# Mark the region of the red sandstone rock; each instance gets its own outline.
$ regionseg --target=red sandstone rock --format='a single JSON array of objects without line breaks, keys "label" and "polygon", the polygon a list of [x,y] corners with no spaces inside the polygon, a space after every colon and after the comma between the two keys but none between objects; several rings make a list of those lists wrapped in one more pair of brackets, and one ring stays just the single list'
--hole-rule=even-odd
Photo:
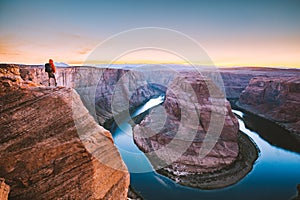
[{"label": "red sandstone rock", "polygon": [[281,125],[290,131],[296,133],[300,137],[300,77],[289,77],[291,78],[284,77],[278,78],[258,77],[252,79],[247,87],[243,92],[239,100],[239,106],[246,110],[259,115],[277,123]]},{"label": "red sandstone rock", "polygon": [[[61,87],[31,87],[19,78],[18,68],[0,68],[1,72],[0,115],[0,177],[4,177],[11,188],[8,199],[126,199],[129,183],[129,174],[112,140],[110,133],[96,123],[82,103],[79,96],[73,89]],[[11,77],[16,77],[17,81],[13,81]],[[4,84],[7,82],[12,84]]]},{"label": "red sandstone rock", "polygon": [[[179,175],[182,174],[211,172],[223,169],[233,163],[238,156],[239,150],[237,141],[238,121],[231,111],[230,104],[225,100],[223,95],[215,86],[211,81],[202,77],[198,77],[194,74],[190,73],[186,73],[181,77],[176,78],[171,86],[167,90],[165,102],[163,105],[166,113],[166,121],[159,117],[155,108],[139,125],[134,126],[134,138],[135,142],[140,149],[148,154],[153,165],[158,169],[162,167],[167,170]],[[200,155],[201,148],[208,144],[203,142],[210,126],[212,128],[210,132],[211,139],[216,139],[216,144],[212,146],[212,149],[203,159]],[[155,130],[157,123],[163,123],[162,126]],[[157,164],[154,160],[157,156],[160,160]],[[162,149],[166,150],[160,151]]]},{"label": "red sandstone rock", "polygon": [[[143,73],[137,71],[121,69],[98,68],[81,66],[82,67],[69,67],[57,68],[56,77],[58,86],[67,86],[76,89],[85,105],[92,115],[97,116],[98,121],[102,126],[116,115],[123,112],[127,112],[132,109],[138,107],[152,97],[157,95],[158,93],[149,87],[143,76]],[[20,76],[25,80],[44,85],[48,85],[48,77],[44,70],[44,66],[26,66],[12,65],[20,69]]]},{"label": "red sandstone rock", "polygon": [[255,77],[268,77],[279,78],[286,77],[284,78],[293,77],[299,77],[300,73],[300,71],[296,69],[283,69],[277,68],[255,67],[235,67],[233,68],[225,68],[219,69],[223,80],[226,93],[226,98],[229,99],[238,99],[240,96],[242,92],[248,85],[251,79]]}]

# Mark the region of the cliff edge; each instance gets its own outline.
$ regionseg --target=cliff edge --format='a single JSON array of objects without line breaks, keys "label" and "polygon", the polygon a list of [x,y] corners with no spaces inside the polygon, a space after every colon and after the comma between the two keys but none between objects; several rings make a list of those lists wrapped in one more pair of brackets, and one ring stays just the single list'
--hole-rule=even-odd
[{"label": "cliff edge", "polygon": [[239,101],[237,105],[241,108],[247,111],[260,116],[276,123],[280,125],[292,133],[294,133],[295,137],[300,141],[300,77],[283,77],[279,78],[259,77],[255,78],[251,79],[250,83],[242,93],[240,97]]},{"label": "cliff edge", "polygon": [[[126,199],[129,183],[129,174],[113,142],[109,132],[97,124],[82,103],[78,94],[72,88],[58,87],[44,87],[30,81],[22,81],[18,67],[8,65],[0,68],[0,140],[0,177],[5,178],[6,182],[10,187],[9,199]],[[78,129],[87,134],[78,136]]]}]

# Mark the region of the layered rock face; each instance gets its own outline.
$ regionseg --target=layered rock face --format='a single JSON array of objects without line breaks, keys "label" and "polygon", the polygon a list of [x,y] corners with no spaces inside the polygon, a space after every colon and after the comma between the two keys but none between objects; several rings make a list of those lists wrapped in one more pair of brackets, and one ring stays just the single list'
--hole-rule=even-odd
[{"label": "layered rock face", "polygon": [[281,69],[277,68],[251,67],[239,67],[235,68],[227,68],[219,69],[223,80],[226,93],[226,98],[232,100],[237,100],[240,96],[242,92],[248,85],[251,79],[255,77],[265,77],[282,78],[295,77],[299,76],[299,70],[295,69]]},{"label": "layered rock face", "polygon": [[31,87],[35,83],[22,81],[18,69],[10,66],[5,67],[1,66],[0,95],[0,127],[1,131],[0,140],[0,177],[4,177],[11,190],[9,194],[9,199],[126,199],[129,182],[129,174],[113,142],[109,132],[97,124],[82,103],[79,96],[73,89],[61,87]]},{"label": "layered rock face", "polygon": [[[79,94],[83,102],[92,115],[97,118],[99,123],[109,128],[113,118],[123,112],[127,112],[141,105],[151,98],[151,97],[158,96],[161,91],[155,88],[156,87],[151,88],[145,78],[143,73],[135,70],[101,68],[89,67],[84,67],[71,67],[57,68],[56,76],[57,82],[59,86],[65,86],[75,88]],[[16,67],[20,67],[20,72],[22,79],[43,85],[48,85],[48,77],[44,70],[44,66],[28,66],[10,65]]]},{"label": "layered rock face", "polygon": [[105,69],[102,74],[97,85],[95,93],[96,94],[95,98],[96,102],[95,102],[97,117],[101,125],[106,123],[104,122],[109,122],[113,117],[117,121],[116,117],[121,114],[125,112],[125,114],[129,115],[129,112],[141,105],[153,97],[159,95],[160,91],[154,89],[149,86],[147,81],[143,78],[143,73],[136,71],[132,70],[112,69]]},{"label": "layered rock face", "polygon": [[[155,169],[179,182],[183,182],[187,185],[203,188],[216,188],[231,184],[237,181],[234,177],[230,180],[227,176],[226,181],[220,184],[226,173],[226,169],[230,166],[233,168],[235,161],[241,159],[239,152],[238,123],[237,119],[232,112],[229,102],[223,98],[224,96],[211,80],[196,75],[192,73],[185,73],[180,77],[176,78],[167,90],[164,104],[160,107],[154,108],[150,113],[140,124],[135,126],[133,132],[135,142],[140,149],[146,153]],[[208,178],[201,181],[204,182],[215,182],[209,186],[203,186],[201,182],[194,182],[197,176],[204,176]],[[214,180],[209,180],[213,177],[205,176],[214,173],[219,174],[214,176]],[[244,168],[240,168],[235,174],[239,174]],[[189,181],[183,180],[190,175]],[[243,172],[243,176],[248,172]]]},{"label": "layered rock face", "polygon": [[252,74],[244,74],[235,72],[226,72],[226,71],[221,73],[224,83],[224,85],[226,93],[226,98],[231,99],[238,99],[243,90],[247,87],[251,79],[252,78],[256,75]]},{"label": "layered rock face", "polygon": [[262,77],[252,78],[247,88],[243,92],[239,100],[238,106],[248,111],[261,116],[277,123],[281,125],[290,131],[300,136],[300,77],[286,77],[276,78]]},{"label": "layered rock face", "polygon": [[14,90],[26,87],[27,86],[36,86],[39,84],[35,84],[34,82],[29,81],[25,81],[21,78],[19,70],[19,67],[14,65],[0,65],[0,94],[3,94],[12,90]]}]

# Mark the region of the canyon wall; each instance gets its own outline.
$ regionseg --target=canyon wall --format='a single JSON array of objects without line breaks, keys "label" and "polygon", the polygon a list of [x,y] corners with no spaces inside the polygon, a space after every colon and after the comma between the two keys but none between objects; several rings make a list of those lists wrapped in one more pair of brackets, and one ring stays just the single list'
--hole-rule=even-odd
[{"label": "canyon wall", "polygon": [[[158,96],[161,91],[158,90],[149,86],[142,73],[134,70],[87,67],[84,67],[71,67],[57,68],[56,77],[58,86],[65,86],[74,88],[79,94],[83,102],[92,115],[96,118],[101,125],[105,125],[105,127],[109,128],[112,122],[114,117],[121,113],[130,111],[146,102],[150,97]],[[20,70],[21,76],[24,80],[47,86],[48,84],[48,75],[44,71],[44,66],[20,66]]]},{"label": "canyon wall", "polygon": [[[294,77],[299,75],[299,70],[293,69],[266,68],[252,67],[238,67],[236,68],[221,68],[215,71],[219,72],[223,80],[226,93],[226,98],[231,99],[238,99],[241,93],[248,85],[251,79],[255,77]],[[92,81],[94,86],[101,82],[100,79],[106,69],[108,74],[119,74],[112,79],[119,79],[123,75],[129,71],[135,71],[133,70],[119,68],[111,69],[88,67],[81,66],[79,67],[58,67],[56,75],[58,81],[58,85],[71,87],[75,87],[76,80],[79,80],[80,75],[89,79],[80,79],[88,82],[84,84],[91,85],[87,83]],[[146,80],[149,84],[154,83],[165,86],[169,84],[179,72],[169,67],[158,67],[150,65],[144,65],[146,66],[134,72],[141,75],[140,79]],[[21,76],[25,80],[31,80],[36,83],[39,83],[43,85],[48,85],[48,80],[47,73],[44,72],[44,66],[15,65],[20,67]],[[205,75],[207,70],[199,70],[199,73],[203,73]],[[185,68],[185,70],[181,69],[181,71],[185,71],[190,68]],[[83,82],[76,84],[79,85],[83,85]]]},{"label": "canyon wall", "polygon": [[[58,85],[71,87],[76,89],[85,105],[88,109],[93,117],[102,125],[109,129],[115,117],[121,113],[127,115],[132,110],[141,105],[149,99],[165,92],[176,76],[179,72],[175,70],[167,70],[164,68],[157,68],[154,66],[147,66],[147,68],[139,70],[116,68],[112,69],[88,67],[71,67],[57,68],[56,74]],[[299,70],[293,69],[259,68],[251,67],[246,67],[242,68],[230,68],[218,69],[222,77],[226,94],[226,98],[230,100],[233,106],[248,85],[251,79],[255,77],[260,78],[265,77],[281,79],[290,78],[299,76]],[[48,85],[48,78],[43,66],[25,66],[15,65],[20,67],[21,77],[26,81],[31,81],[37,84]],[[295,125],[287,125],[293,127],[291,130],[295,130]],[[266,110],[262,112],[255,114],[265,114]],[[206,73],[204,69],[203,73]]]},{"label": "canyon wall", "polygon": [[223,77],[225,91],[226,93],[226,98],[229,99],[239,99],[240,96],[242,92],[248,85],[250,81],[255,75],[250,73],[248,74],[235,73],[231,72],[226,72],[226,71],[221,73],[222,79]]},{"label": "canyon wall", "polygon": [[251,79],[255,77],[265,77],[282,78],[295,77],[299,76],[299,70],[295,69],[286,69],[274,68],[254,67],[239,67],[235,68],[220,68],[219,71],[223,79],[225,91],[226,91],[226,98],[232,100],[238,100],[243,90],[247,87],[250,82]]},{"label": "canyon wall", "polygon": [[251,79],[250,83],[242,93],[238,103],[239,107],[247,111],[268,119],[274,122],[279,124],[284,127],[291,132],[298,135],[298,139],[300,142],[300,80],[299,76],[297,77],[282,77],[278,78],[268,77],[259,77]]},{"label": "canyon wall", "polygon": [[129,183],[129,174],[112,140],[111,133],[97,124],[82,103],[79,96],[73,89],[64,87],[44,87],[31,81],[23,81],[18,66],[2,65],[0,69],[0,128],[1,132],[0,139],[0,175],[10,187],[9,199],[126,199]]},{"label": "canyon wall", "polygon": [[300,125],[299,110],[299,102],[300,98],[298,89],[299,85],[300,70],[296,69],[265,68],[264,68],[247,67],[243,68],[237,68],[219,69],[222,76],[226,93],[226,98],[230,100],[233,106],[261,117],[276,123],[290,132],[295,136],[296,141],[300,141],[299,136]]},{"label": "canyon wall", "polygon": [[112,69],[104,69],[97,85],[95,93],[95,107],[98,119],[101,124],[107,123],[109,128],[112,118],[117,121],[118,115],[126,113],[129,117],[131,111],[143,104],[151,98],[159,95],[161,91],[154,89],[149,86],[142,73],[137,71],[132,70]]}]

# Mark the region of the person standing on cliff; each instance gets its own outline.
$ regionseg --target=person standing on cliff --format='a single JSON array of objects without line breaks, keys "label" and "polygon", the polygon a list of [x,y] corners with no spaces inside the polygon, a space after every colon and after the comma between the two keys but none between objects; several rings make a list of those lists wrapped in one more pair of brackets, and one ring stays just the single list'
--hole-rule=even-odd
[{"label": "person standing on cliff", "polygon": [[55,82],[55,86],[57,86],[56,78],[55,76],[56,68],[52,59],[49,59],[49,63],[46,63],[45,66],[45,72],[49,73],[48,74],[48,84],[50,87],[50,78],[53,78]]}]

